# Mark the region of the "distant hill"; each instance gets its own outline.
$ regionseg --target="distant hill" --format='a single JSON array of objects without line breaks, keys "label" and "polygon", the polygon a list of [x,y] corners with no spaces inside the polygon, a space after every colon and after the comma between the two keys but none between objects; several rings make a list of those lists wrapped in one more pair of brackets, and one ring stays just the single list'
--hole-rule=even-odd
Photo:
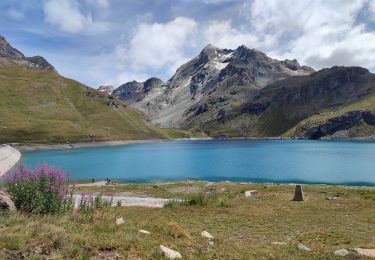
[{"label": "distant hill", "polygon": [[185,132],[171,129],[162,130],[144,121],[144,115],[136,109],[128,107],[119,100],[103,92],[98,91],[73,80],[65,78],[57,73],[53,66],[42,57],[38,56],[28,58],[9,44],[4,37],[0,37],[0,142],[65,142],[105,140],[149,139],[181,136]]},{"label": "distant hill", "polygon": [[[131,106],[138,108],[146,114],[146,118],[157,125],[165,127],[177,127],[195,132],[203,132],[210,136],[221,137],[264,137],[285,135],[290,137],[317,138],[334,135],[338,131],[352,129],[348,137],[356,137],[365,134],[356,131],[355,124],[337,125],[328,131],[321,130],[318,134],[314,133],[312,128],[325,123],[324,119],[328,120],[330,116],[319,117],[320,114],[329,111],[332,117],[341,115],[342,111],[347,111],[351,105],[357,104],[355,109],[367,111],[367,115],[373,111],[373,107],[365,106],[375,90],[375,76],[366,69],[357,67],[332,67],[315,72],[312,68],[300,65],[296,60],[276,60],[257,50],[241,46],[234,50],[220,49],[211,45],[207,45],[198,56],[179,67],[174,75],[166,83],[153,77],[145,82],[132,82],[126,83],[114,90],[113,94]],[[367,136],[374,135],[371,129],[369,120],[364,120]]]}]

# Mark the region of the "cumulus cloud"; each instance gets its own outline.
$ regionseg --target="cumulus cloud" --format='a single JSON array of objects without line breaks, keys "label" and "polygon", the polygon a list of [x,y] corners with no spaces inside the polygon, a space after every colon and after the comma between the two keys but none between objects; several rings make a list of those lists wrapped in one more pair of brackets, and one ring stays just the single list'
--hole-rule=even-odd
[{"label": "cumulus cloud", "polygon": [[218,47],[225,48],[235,48],[241,45],[256,46],[258,45],[258,38],[254,35],[250,33],[240,31],[235,28],[231,27],[231,20],[226,20],[224,21],[214,21],[210,22],[203,32],[205,41],[214,45]]},{"label": "cumulus cloud", "polygon": [[[76,0],[46,0],[44,3],[44,7],[45,21],[51,24],[59,27],[59,29],[65,32],[72,33],[86,32],[87,33],[96,33],[107,30],[107,24],[103,22],[94,22],[90,13],[86,15],[82,13]],[[105,3],[105,1],[102,2]]]},{"label": "cumulus cloud", "polygon": [[287,0],[282,1],[272,0],[267,1],[255,0],[246,6],[250,6],[248,20],[258,37],[265,38],[270,36],[274,37],[273,46],[269,49],[279,57],[290,58],[296,57],[301,61],[316,68],[329,67],[335,65],[358,65],[368,67],[375,67],[375,46],[370,42],[375,42],[375,35],[374,31],[366,31],[366,26],[357,21],[361,10],[371,3],[364,0],[335,0],[327,1],[319,0],[309,1]]},{"label": "cumulus cloud", "polygon": [[194,33],[197,27],[197,23],[191,19],[182,17],[178,17],[171,21],[166,23],[142,23],[138,25],[130,41],[130,45],[127,51],[127,55],[134,66],[137,67],[143,66],[155,68],[160,68],[164,66],[175,66],[176,62],[180,62],[185,59],[184,48],[185,48],[194,44],[191,37],[194,36]]}]

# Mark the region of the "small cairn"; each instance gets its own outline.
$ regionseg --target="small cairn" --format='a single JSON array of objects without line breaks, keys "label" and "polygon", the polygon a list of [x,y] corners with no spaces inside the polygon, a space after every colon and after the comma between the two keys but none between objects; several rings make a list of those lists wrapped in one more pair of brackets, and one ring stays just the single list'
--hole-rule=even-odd
[{"label": "small cairn", "polygon": [[295,201],[304,201],[304,196],[302,188],[302,185],[296,185],[295,190],[294,196],[292,200]]}]

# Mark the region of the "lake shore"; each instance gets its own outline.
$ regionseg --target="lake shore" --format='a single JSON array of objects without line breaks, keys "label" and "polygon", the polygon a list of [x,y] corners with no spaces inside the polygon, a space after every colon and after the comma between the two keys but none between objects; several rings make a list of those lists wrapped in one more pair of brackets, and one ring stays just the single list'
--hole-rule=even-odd
[{"label": "lake shore", "polygon": [[[212,137],[190,138],[161,139],[127,140],[102,141],[82,142],[74,142],[72,143],[68,142],[64,143],[11,143],[7,144],[22,152],[35,151],[54,150],[71,149],[84,148],[97,147],[118,146],[132,144],[155,143],[173,141],[195,141],[218,140],[306,140],[302,138],[294,138],[279,136],[275,137]],[[326,137],[318,140],[325,141],[375,141],[375,138],[332,138]]]},{"label": "lake shore", "polygon": [[99,147],[116,146],[132,144],[155,143],[165,142],[172,141],[195,141],[218,140],[291,140],[290,138],[280,137],[266,137],[262,138],[250,137],[240,137],[222,138],[206,137],[201,138],[187,138],[165,139],[160,139],[138,140],[129,140],[107,141],[101,141],[83,142],[69,143],[71,142],[63,143],[53,143],[49,144],[33,143],[10,143],[9,145],[15,148],[21,152],[36,151],[50,150],[73,149],[82,148]]}]

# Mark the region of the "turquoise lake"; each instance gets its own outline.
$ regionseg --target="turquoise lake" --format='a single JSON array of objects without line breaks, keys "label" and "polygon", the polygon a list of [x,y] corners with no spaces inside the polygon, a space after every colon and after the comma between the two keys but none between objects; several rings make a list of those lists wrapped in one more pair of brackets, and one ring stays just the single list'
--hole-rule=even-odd
[{"label": "turquoise lake", "polygon": [[185,180],[228,181],[253,182],[351,184],[356,185],[375,185],[375,142],[353,141],[257,140],[210,140],[206,141],[169,141],[153,143],[117,146],[29,152],[23,153],[22,160],[27,166],[31,167],[44,162],[61,168],[70,173],[71,179],[93,179],[97,180],[107,178],[133,182],[153,182]]}]

